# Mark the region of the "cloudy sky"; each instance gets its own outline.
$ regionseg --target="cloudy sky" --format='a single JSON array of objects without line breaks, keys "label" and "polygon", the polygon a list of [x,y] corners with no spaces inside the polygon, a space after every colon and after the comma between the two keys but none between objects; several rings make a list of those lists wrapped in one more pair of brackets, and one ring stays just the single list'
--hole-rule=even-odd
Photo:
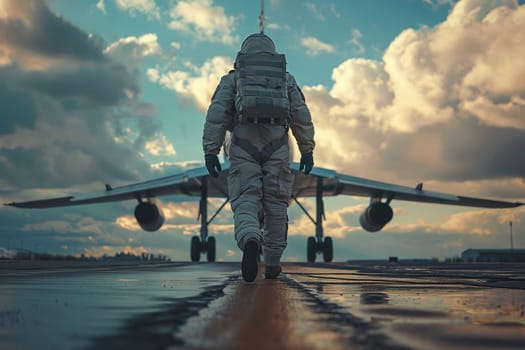
[{"label": "cloudy sky", "polygon": [[[302,87],[316,127],[316,165],[359,176],[411,186],[424,181],[425,189],[514,201],[525,201],[525,64],[525,1],[505,0],[415,0],[327,1],[267,0],[265,5],[267,34],[273,38],[279,51],[287,55],[288,68]],[[259,1],[209,0],[48,0],[0,0],[0,203],[100,190],[105,183],[120,185],[175,172],[202,164],[201,136],[206,108],[220,77],[229,71],[243,38],[258,30]],[[367,198],[326,198],[325,232],[335,238],[335,260],[378,258],[396,255],[401,258],[458,256],[466,248],[505,248],[509,246],[509,220],[513,221],[515,247],[525,248],[525,209],[489,210],[394,202],[395,218],[383,231],[373,234],[362,232],[357,218],[367,205]],[[176,260],[188,260],[190,236],[198,233],[196,202],[181,203],[169,198],[160,199],[167,218],[164,229],[150,234],[140,230],[132,218],[135,202],[126,202],[63,209],[28,210],[0,207],[0,247],[70,254],[103,255],[119,251],[164,253]],[[294,203],[290,208],[290,234],[286,260],[305,260],[306,237],[314,233],[314,227]],[[217,259],[238,261],[241,255],[233,241],[231,211],[226,209],[209,229],[218,239]],[[313,202],[304,199],[304,204],[313,211]],[[211,201],[211,208],[220,206],[221,201]]]}]

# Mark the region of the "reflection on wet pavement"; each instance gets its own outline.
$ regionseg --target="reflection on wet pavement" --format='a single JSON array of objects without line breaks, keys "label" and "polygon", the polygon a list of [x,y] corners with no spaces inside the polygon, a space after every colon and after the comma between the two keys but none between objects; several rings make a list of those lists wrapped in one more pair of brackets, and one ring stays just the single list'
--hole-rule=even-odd
[{"label": "reflection on wet pavement", "polygon": [[521,349],[525,348],[525,280],[522,275],[523,265],[497,265],[476,266],[472,265],[420,267],[391,266],[386,264],[378,266],[348,266],[348,270],[335,273],[333,267],[323,268],[310,267],[299,272],[292,271],[291,277],[316,293],[318,297],[334,303],[347,312],[365,321],[379,324],[383,332],[390,338],[400,344],[405,344],[409,347],[431,349]]},{"label": "reflection on wet pavement", "polygon": [[[216,265],[166,264],[157,266],[151,265],[124,266],[97,268],[16,269],[2,270],[0,277],[0,349],[65,349],[91,347],[91,344],[105,344],[100,348],[115,348],[115,346],[104,346],[112,343],[114,335],[132,329],[138,334],[154,333],[155,338],[148,340],[154,343],[163,335],[150,327],[162,316],[155,313],[179,307],[188,310],[184,301],[194,298],[206,306],[203,295],[216,285],[221,293],[226,280],[238,269],[236,265]],[[130,336],[126,333],[117,343],[125,345]],[[175,314],[174,319],[179,319],[183,324],[186,319]],[[137,327],[129,326],[133,322]],[[168,342],[172,340],[170,335]]]},{"label": "reflection on wet pavement", "polygon": [[525,290],[524,265],[514,264],[405,265],[401,264],[284,264],[284,274],[276,280],[265,280],[262,272],[254,283],[247,284],[239,277],[239,264],[231,263],[200,264],[175,263],[162,265],[41,267],[35,266],[20,269],[0,267],[0,349],[172,349],[384,349],[388,350],[417,349],[525,349]]},{"label": "reflection on wet pavement", "polygon": [[346,349],[344,341],[346,335],[341,334],[326,326],[324,319],[314,312],[306,303],[305,295],[295,288],[290,288],[285,279],[277,280],[266,280],[259,277],[254,283],[248,284],[240,280],[235,281],[226,288],[224,297],[219,300],[208,309],[197,317],[193,318],[177,333],[180,338],[186,339],[186,349],[336,349]]}]

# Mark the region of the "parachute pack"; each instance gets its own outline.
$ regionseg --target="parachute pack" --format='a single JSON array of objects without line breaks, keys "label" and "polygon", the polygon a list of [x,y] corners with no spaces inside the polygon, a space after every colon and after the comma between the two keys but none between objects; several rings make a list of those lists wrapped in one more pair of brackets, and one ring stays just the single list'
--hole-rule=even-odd
[{"label": "parachute pack", "polygon": [[236,60],[235,66],[236,94],[235,105],[238,116],[238,122],[242,123],[261,124],[287,124],[290,112],[290,108],[287,89],[286,66],[286,60],[284,54],[279,54],[267,52],[258,52],[256,53],[239,53]]}]

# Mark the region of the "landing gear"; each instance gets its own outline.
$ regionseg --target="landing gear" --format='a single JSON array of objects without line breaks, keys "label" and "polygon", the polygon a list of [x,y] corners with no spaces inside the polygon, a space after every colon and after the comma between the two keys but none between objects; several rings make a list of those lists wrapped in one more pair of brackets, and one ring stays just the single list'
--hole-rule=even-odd
[{"label": "landing gear", "polygon": [[192,263],[193,262],[199,262],[201,254],[206,253],[208,262],[215,262],[216,252],[216,244],[215,237],[210,236],[205,243],[202,243],[200,238],[197,236],[193,236],[191,240],[190,253]]},{"label": "landing gear", "polygon": [[190,250],[191,254],[191,260],[192,262],[196,262],[200,261],[201,249],[201,242],[198,236],[193,236],[191,240],[191,246]]},{"label": "landing gear", "polygon": [[299,206],[308,217],[316,226],[316,235],[308,238],[307,241],[307,262],[315,262],[317,253],[322,253],[324,262],[332,262],[333,258],[333,242],[331,237],[327,237],[323,239],[323,227],[322,222],[325,218],[324,211],[324,204],[322,199],[323,191],[323,178],[317,178],[316,203],[316,220],[313,219],[307,211],[295,197],[293,198]]},{"label": "landing gear", "polygon": [[322,253],[324,262],[332,262],[333,258],[333,243],[331,237],[327,237],[320,243],[316,241],[315,237],[309,237],[307,240],[307,262],[315,262],[317,253]]},{"label": "landing gear", "polygon": [[199,262],[202,254],[206,253],[208,262],[215,262],[216,258],[216,241],[215,237],[211,236],[208,237],[208,226],[229,201],[228,197],[226,200],[219,208],[213,216],[208,220],[207,208],[208,188],[208,177],[204,177],[200,179],[202,184],[201,191],[201,198],[199,204],[199,212],[198,219],[200,219],[201,225],[200,232],[200,236],[193,236],[191,240],[190,252],[191,262]]},{"label": "landing gear", "polygon": [[332,262],[333,258],[333,246],[332,239],[331,237],[327,237],[324,239],[323,250],[323,258],[325,262]]},{"label": "landing gear", "polygon": [[307,240],[307,261],[310,262],[315,262],[316,258],[317,248],[317,244],[315,240],[315,237],[309,237]]},{"label": "landing gear", "polygon": [[212,236],[208,238],[208,239],[206,247],[207,258],[208,262],[215,262],[216,250],[216,246],[215,237]]}]

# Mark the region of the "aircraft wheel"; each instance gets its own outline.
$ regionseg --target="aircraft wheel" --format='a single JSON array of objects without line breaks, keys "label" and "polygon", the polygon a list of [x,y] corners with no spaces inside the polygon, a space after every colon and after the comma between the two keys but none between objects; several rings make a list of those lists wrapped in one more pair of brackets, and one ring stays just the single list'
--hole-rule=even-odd
[{"label": "aircraft wheel", "polygon": [[323,257],[325,262],[332,262],[333,258],[333,244],[332,239],[331,237],[327,237],[324,239],[323,250]]},{"label": "aircraft wheel", "polygon": [[212,236],[208,238],[207,243],[206,250],[207,254],[207,258],[208,262],[215,262],[216,254],[216,242],[215,237]]},{"label": "aircraft wheel", "polygon": [[316,256],[316,241],[314,237],[308,237],[307,242],[307,261],[310,262],[315,262]]},{"label": "aircraft wheel", "polygon": [[200,238],[197,236],[193,236],[191,240],[191,247],[190,251],[191,259],[192,262],[199,262],[200,260],[201,246]]}]

